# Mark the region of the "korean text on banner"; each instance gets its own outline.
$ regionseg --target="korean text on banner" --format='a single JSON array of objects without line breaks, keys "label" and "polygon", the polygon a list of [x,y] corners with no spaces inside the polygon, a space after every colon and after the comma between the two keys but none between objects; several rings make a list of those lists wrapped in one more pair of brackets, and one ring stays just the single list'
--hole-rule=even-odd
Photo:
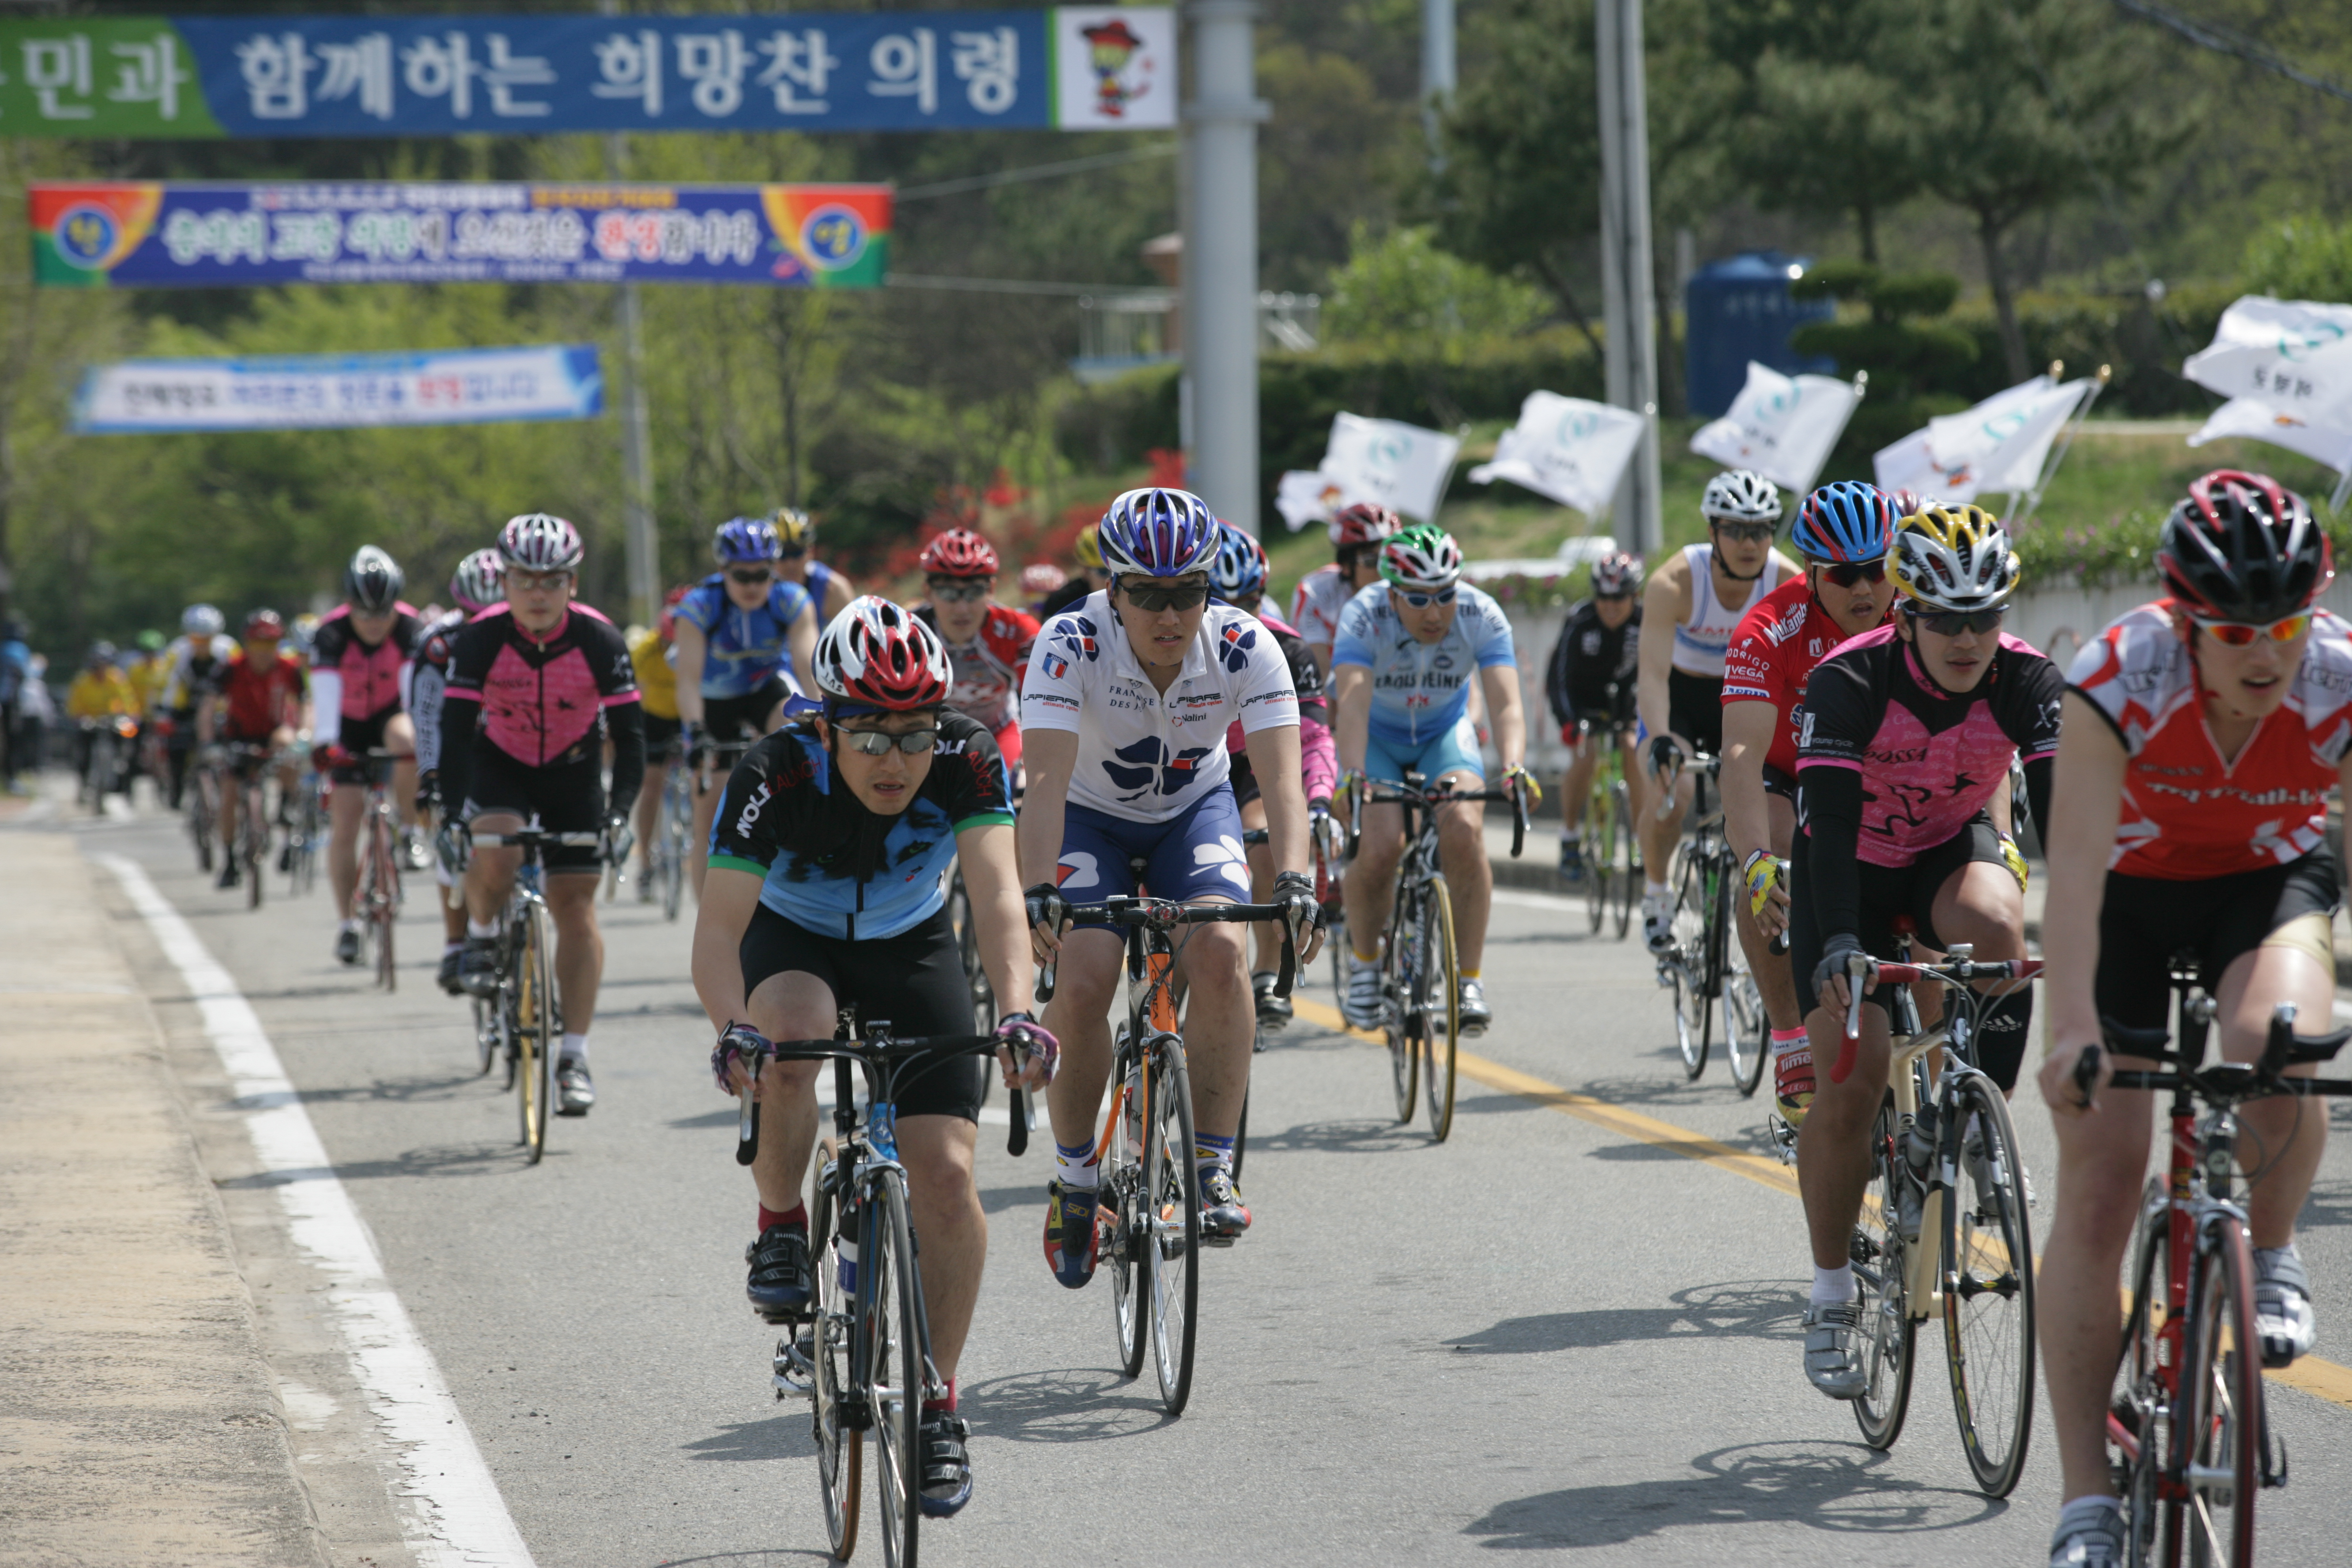
[{"label": "korean text on banner", "polygon": [[594,344],[340,356],[310,355],[247,359],[131,361],[89,370],[75,400],[71,426],[82,434],[121,434],[461,424],[599,417],[603,410],[603,382]]},{"label": "korean text on banner", "polygon": [[1356,495],[1426,522],[1434,519],[1461,443],[1454,437],[1390,420],[1370,419],[1342,413],[1336,415],[1320,471]]},{"label": "korean text on banner", "polygon": [[1965,413],[1934,418],[1927,427],[1875,453],[1874,479],[1882,489],[1905,489],[1947,501],[1962,502],[1990,492],[2020,495],[2037,485],[2051,446],[2065,423],[2098,383],[2089,377],[2060,384],[2042,374],[1995,395]]},{"label": "korean text on banner", "polygon": [[1167,8],[1096,6],[1066,10],[749,14],[694,16],[525,15],[66,16],[0,20],[0,131],[10,136],[141,138],[404,137],[625,131],[893,131],[1019,129],[1155,129],[1173,125],[1177,84],[1174,18]]},{"label": "korean text on banner", "polygon": [[698,282],[830,289],[879,286],[887,270],[892,211],[890,188],[879,185],[730,185],[348,183],[258,184],[194,183],[42,184],[28,188],[36,281],[48,286],[230,286],[316,282]]},{"label": "korean text on banner", "polygon": [[2280,300],[2250,295],[2235,301],[2221,316],[2213,343],[2184,362],[2184,376],[2230,398],[2250,397],[2317,423],[2352,426],[2352,305]]},{"label": "korean text on banner", "polygon": [[1503,479],[1592,516],[1608,507],[1647,425],[1643,416],[1626,410],[1538,390],[1526,396],[1517,426],[1501,435],[1493,461],[1470,469],[1469,479],[1481,485]]},{"label": "korean text on banner", "polygon": [[1753,469],[1778,485],[1801,494],[1810,491],[1861,398],[1852,382],[1816,375],[1786,376],[1751,360],[1745,384],[1724,416],[1701,427],[1693,437],[1689,449],[1730,467]]}]

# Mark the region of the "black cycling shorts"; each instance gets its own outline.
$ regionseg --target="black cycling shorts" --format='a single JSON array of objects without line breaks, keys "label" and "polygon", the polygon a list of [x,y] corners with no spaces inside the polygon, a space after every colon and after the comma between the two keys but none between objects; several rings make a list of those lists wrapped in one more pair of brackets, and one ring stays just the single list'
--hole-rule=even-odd
[{"label": "black cycling shorts", "polygon": [[2199,965],[2200,984],[2211,994],[2230,963],[2291,922],[2308,914],[2333,917],[2340,899],[2335,858],[2325,847],[2291,862],[2202,880],[2168,880],[2108,873],[2100,918],[2100,956],[2094,994],[2099,1014],[2131,1027],[2152,1028],[2171,1023],[2170,960],[2175,953],[2194,952]]},{"label": "black cycling shorts", "polygon": [[1796,779],[1767,763],[1762,766],[1761,773],[1763,787],[1768,795],[1781,796],[1793,804],[1797,799],[1798,786]]},{"label": "black cycling shorts", "polygon": [[681,720],[646,713],[643,717],[647,767],[659,766],[674,762],[683,726]]},{"label": "black cycling shorts", "polygon": [[733,697],[704,697],[704,733],[710,741],[728,742],[740,738],[761,739],[770,732],[770,719],[789,694],[782,677],[776,674],[750,693]]},{"label": "black cycling shorts", "polygon": [[345,785],[366,785],[370,781],[370,770],[378,763],[367,756],[369,751],[385,749],[385,733],[389,721],[403,711],[397,703],[364,719],[342,718],[337,744],[354,759],[349,763],[337,765],[331,772],[334,784]]},{"label": "black cycling shorts", "polygon": [[[1908,915],[1916,926],[1916,943],[1941,952],[1947,948],[1935,931],[1932,919],[1934,900],[1952,875],[1972,861],[2005,865],[1998,830],[1989,814],[1981,811],[1949,839],[1923,852],[1910,866],[1894,868],[1860,863],[1861,930],[1854,933],[1871,954],[1885,961],[1895,958],[1896,940],[1892,922],[1899,916]],[[1811,837],[1801,830],[1794,839],[1789,950],[1801,1016],[1810,1016],[1818,1005],[1811,976],[1821,960],[1825,934],[1819,930],[1812,903],[1804,887]],[[1865,999],[1892,1016],[1891,989],[1882,987]]]},{"label": "black cycling shorts", "polygon": [[[851,940],[816,933],[762,904],[757,908],[738,948],[747,997],[772,976],[789,972],[807,973],[825,983],[839,1005],[856,1005],[865,1022],[888,1021],[894,1035],[903,1037],[975,1034],[975,1013],[952,925],[944,906],[927,921],[894,937]],[[900,1083],[898,1116],[945,1115],[976,1122],[983,1097],[988,1058],[969,1055],[945,1060]]]},{"label": "black cycling shorts", "polygon": [[1668,680],[1669,700],[1668,725],[1670,731],[1694,745],[1701,752],[1719,756],[1722,750],[1722,679],[1702,677],[1670,668]]},{"label": "black cycling shorts", "polygon": [[[572,763],[542,767],[522,764],[478,732],[473,743],[472,771],[460,819],[469,822],[484,814],[513,814],[550,833],[596,832],[604,825],[604,795],[600,758],[593,754]],[[551,846],[541,851],[541,863],[548,873],[595,873],[600,868],[596,846]]]},{"label": "black cycling shorts", "polygon": [[1237,809],[1260,798],[1260,792],[1248,754],[1244,752],[1231,754],[1229,760],[1231,786]]}]

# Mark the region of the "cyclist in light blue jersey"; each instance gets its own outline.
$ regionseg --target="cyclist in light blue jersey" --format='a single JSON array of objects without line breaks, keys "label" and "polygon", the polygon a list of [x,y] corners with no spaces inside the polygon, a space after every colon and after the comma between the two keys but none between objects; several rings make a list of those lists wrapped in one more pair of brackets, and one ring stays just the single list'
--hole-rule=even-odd
[{"label": "cyclist in light blue jersey", "polygon": [[[1381,549],[1381,582],[1357,594],[1341,611],[1332,656],[1335,693],[1333,729],[1342,773],[1402,786],[1409,770],[1432,785],[1445,782],[1471,791],[1484,787],[1483,758],[1468,714],[1471,678],[1477,674],[1505,776],[1517,787],[1534,789],[1524,763],[1526,731],[1510,626],[1498,605],[1480,589],[1459,583],[1462,557],[1456,542],[1434,525],[1421,525],[1391,537]],[[1363,950],[1386,926],[1404,845],[1401,808],[1385,804],[1367,809],[1356,860],[1344,887],[1352,961],[1343,1012],[1359,1028],[1377,1028],[1381,1020],[1379,953]],[[1481,1033],[1492,1021],[1479,975],[1492,886],[1478,804],[1461,801],[1438,810],[1441,851],[1454,907],[1461,968],[1460,1025],[1465,1033]]]}]

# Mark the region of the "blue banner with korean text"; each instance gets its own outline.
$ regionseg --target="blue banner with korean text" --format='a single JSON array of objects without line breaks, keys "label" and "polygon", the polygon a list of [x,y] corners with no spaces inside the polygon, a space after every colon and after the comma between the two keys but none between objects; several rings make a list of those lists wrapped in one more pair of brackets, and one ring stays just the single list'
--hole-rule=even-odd
[{"label": "blue banner with korean text", "polygon": [[603,413],[603,382],[594,344],[352,355],[307,355],[247,359],[131,361],[89,369],[75,399],[71,427],[80,434],[129,434],[458,424],[595,418]]}]

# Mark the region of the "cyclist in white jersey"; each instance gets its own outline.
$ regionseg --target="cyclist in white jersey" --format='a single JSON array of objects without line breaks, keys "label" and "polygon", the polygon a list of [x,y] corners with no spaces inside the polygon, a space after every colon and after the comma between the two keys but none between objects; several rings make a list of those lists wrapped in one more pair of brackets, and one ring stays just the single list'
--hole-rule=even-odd
[{"label": "cyclist in white jersey", "polygon": [[[1701,503],[1710,539],[1673,554],[1645,587],[1639,661],[1638,711],[1648,746],[1643,764],[1653,787],[1664,788],[1678,764],[1698,752],[1720,755],[1724,660],[1732,635],[1748,611],[1800,568],[1772,545],[1782,509],[1778,489],[1753,470],[1731,470],[1710,481]],[[1670,941],[1668,889],[1664,878],[1696,787],[1691,779],[1675,780],[1674,808],[1664,815],[1644,810],[1637,825],[1645,873],[1643,915],[1645,941],[1655,952]]]},{"label": "cyclist in white jersey", "polygon": [[1335,563],[1305,574],[1295,590],[1290,619],[1328,688],[1331,679],[1332,653],[1341,611],[1359,592],[1381,581],[1380,562],[1381,544],[1403,526],[1395,511],[1368,502],[1343,508],[1328,527],[1335,555]]}]

